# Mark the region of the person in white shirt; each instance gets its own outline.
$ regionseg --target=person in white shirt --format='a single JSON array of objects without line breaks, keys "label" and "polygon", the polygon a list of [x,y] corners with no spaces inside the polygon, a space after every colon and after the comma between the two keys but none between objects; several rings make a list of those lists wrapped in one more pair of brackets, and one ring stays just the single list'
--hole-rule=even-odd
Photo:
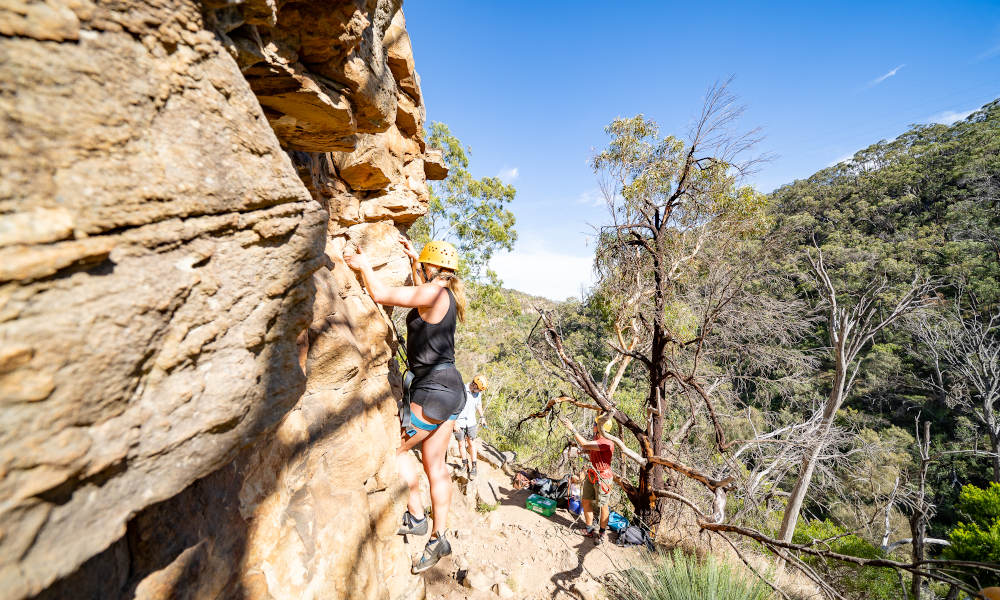
[{"label": "person in white shirt", "polygon": [[[471,479],[477,476],[477,446],[476,442],[479,424],[485,425],[485,416],[481,401],[483,392],[487,387],[486,378],[482,375],[478,375],[466,387],[467,400],[455,423],[454,434],[459,446],[459,450],[462,461],[462,467]],[[471,461],[471,469],[467,455],[467,451]],[[476,417],[478,413],[479,418],[478,423]]]}]

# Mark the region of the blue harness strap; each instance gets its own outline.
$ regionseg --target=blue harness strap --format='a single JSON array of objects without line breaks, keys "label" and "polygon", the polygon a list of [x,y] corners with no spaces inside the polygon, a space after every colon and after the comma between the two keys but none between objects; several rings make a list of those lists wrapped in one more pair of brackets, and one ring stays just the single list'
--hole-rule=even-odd
[{"label": "blue harness strap", "polygon": [[411,414],[410,419],[411,423],[411,427],[407,430],[407,434],[410,436],[416,435],[418,429],[426,431],[435,431],[441,424],[431,424],[424,421],[415,415]]}]

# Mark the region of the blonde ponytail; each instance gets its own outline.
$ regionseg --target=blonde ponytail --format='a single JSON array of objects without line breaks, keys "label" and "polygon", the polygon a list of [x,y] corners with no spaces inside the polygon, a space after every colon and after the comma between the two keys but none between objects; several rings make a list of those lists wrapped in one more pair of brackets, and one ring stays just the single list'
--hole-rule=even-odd
[{"label": "blonde ponytail", "polygon": [[464,283],[456,272],[433,265],[429,275],[429,282],[439,278],[444,279],[447,283],[446,287],[452,291],[456,301],[456,311],[459,322],[464,322],[467,305]]},{"label": "blonde ponytail", "polygon": [[449,287],[452,291],[456,300],[456,305],[457,315],[460,322],[464,322],[467,303],[464,287],[464,282],[454,272],[449,280]]}]

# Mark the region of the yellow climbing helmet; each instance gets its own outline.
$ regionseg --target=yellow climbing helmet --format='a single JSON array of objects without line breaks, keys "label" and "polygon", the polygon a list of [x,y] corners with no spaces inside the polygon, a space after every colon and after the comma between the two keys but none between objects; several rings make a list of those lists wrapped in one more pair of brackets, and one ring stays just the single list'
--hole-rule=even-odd
[{"label": "yellow climbing helmet", "polygon": [[477,375],[472,381],[481,391],[485,391],[488,386],[488,380],[482,375]]},{"label": "yellow climbing helmet", "polygon": [[454,246],[448,242],[435,240],[427,243],[422,249],[418,258],[418,262],[434,265],[445,268],[456,270],[458,266],[458,254]]},{"label": "yellow climbing helmet", "polygon": [[[613,423],[613,419],[609,419],[603,426],[604,431],[609,432],[611,431]],[[600,420],[600,416],[595,417],[594,423],[594,427],[601,427]]]}]

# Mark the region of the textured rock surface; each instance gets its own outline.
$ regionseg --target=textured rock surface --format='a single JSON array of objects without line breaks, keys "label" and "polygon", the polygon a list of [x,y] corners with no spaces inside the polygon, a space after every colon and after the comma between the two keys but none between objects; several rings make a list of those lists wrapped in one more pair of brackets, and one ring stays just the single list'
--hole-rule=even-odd
[{"label": "textured rock surface", "polygon": [[425,156],[419,84],[398,1],[283,2],[279,0],[189,1],[12,0],[0,7],[0,406],[0,585],[5,597],[196,598],[422,598],[422,581],[408,574],[407,549],[394,533],[402,508],[392,460],[398,432],[388,327],[339,257],[348,240],[367,249],[384,275],[401,284],[409,269],[394,237],[426,209],[426,178],[444,177],[439,158]]}]

